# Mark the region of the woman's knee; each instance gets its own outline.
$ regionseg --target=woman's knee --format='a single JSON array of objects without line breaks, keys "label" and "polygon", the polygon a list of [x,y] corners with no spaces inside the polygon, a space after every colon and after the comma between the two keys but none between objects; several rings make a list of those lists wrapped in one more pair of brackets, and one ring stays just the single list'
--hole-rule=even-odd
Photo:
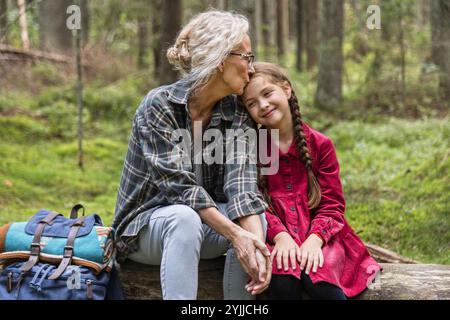
[{"label": "woman's knee", "polygon": [[190,207],[185,205],[172,205],[170,209],[170,215],[167,222],[167,230],[174,234],[178,237],[182,238],[187,241],[191,238],[195,240],[200,236],[202,239],[203,235],[202,221],[198,213]]}]

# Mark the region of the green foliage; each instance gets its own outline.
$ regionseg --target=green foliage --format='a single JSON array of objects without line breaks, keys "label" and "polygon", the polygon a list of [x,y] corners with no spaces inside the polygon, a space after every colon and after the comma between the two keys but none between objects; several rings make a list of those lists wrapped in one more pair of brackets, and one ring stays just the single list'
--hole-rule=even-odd
[{"label": "green foliage", "polygon": [[40,121],[36,121],[28,117],[24,116],[13,116],[11,117],[0,117],[0,135],[5,142],[14,143],[18,142],[23,143],[33,143],[42,139],[47,139],[51,137],[50,129],[45,124]]},{"label": "green foliage", "polygon": [[448,119],[437,120],[410,121],[390,119],[386,123],[368,124],[357,122],[340,122],[327,132],[336,145],[341,166],[341,174],[347,201],[347,218],[356,231],[360,231],[362,239],[389,248],[406,256],[413,257],[419,261],[449,264],[450,222],[450,189],[448,182],[450,163],[449,153],[450,147],[450,127]]},{"label": "green foliage", "polygon": [[56,85],[62,82],[62,76],[60,72],[56,67],[56,66],[50,63],[40,63],[34,65],[31,70],[32,76],[43,85]]},{"label": "green foliage", "polygon": [[[64,139],[74,139],[77,133],[78,117],[78,111],[76,106],[63,100],[58,100],[53,103],[39,109],[37,113],[46,119],[52,137]],[[83,111],[83,121],[86,126],[89,120],[89,113],[85,108]]]}]

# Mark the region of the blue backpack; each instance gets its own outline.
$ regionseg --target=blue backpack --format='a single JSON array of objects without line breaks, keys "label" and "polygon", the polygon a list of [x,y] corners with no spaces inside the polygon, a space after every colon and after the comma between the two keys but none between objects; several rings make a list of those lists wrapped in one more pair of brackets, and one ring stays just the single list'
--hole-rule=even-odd
[{"label": "blue backpack", "polygon": [[[54,211],[41,210],[27,222],[19,222],[6,225],[0,228],[0,300],[83,300],[123,299],[122,290],[117,272],[114,267],[115,254],[114,243],[114,230],[104,226],[99,216],[95,214],[84,217],[84,206],[76,205],[72,210],[70,219]],[[78,211],[83,207],[83,216],[78,218]]]}]

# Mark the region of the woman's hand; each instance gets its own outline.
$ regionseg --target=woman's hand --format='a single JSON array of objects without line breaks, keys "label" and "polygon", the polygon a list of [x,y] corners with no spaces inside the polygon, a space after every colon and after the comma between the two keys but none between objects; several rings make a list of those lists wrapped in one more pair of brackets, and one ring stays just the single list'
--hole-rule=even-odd
[{"label": "woman's hand", "polygon": [[247,274],[256,282],[264,283],[269,276],[270,278],[271,270],[270,260],[268,264],[260,258],[257,260],[256,252],[258,251],[263,256],[270,257],[270,253],[265,244],[254,234],[245,230],[239,226],[239,230],[234,235],[234,236],[230,238],[237,257]]},{"label": "woman's hand", "polygon": [[320,237],[315,234],[311,234],[300,247],[299,252],[297,258],[300,264],[300,268],[302,271],[306,268],[305,273],[309,274],[312,266],[313,273],[317,272],[317,268],[323,266],[324,260],[322,249],[323,241]]},{"label": "woman's hand", "polygon": [[271,255],[272,259],[276,257],[277,267],[278,269],[282,269],[283,267],[286,272],[289,268],[289,262],[291,265],[293,270],[297,269],[296,268],[296,259],[300,253],[300,249],[296,243],[293,239],[287,232],[281,232],[274,237],[275,246],[273,250]]},{"label": "woman's hand", "polygon": [[256,249],[256,257],[259,267],[263,265],[267,266],[267,276],[266,276],[264,281],[261,281],[257,279],[256,280],[251,278],[249,283],[245,286],[245,288],[250,294],[255,295],[260,294],[267,289],[269,285],[271,280],[272,270],[272,264],[270,256],[264,256],[259,249]]}]

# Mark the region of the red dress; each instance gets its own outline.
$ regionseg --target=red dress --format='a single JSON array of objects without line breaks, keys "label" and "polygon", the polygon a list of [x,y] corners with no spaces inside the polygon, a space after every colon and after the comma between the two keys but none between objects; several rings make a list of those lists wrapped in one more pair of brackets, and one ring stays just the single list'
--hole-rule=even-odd
[{"label": "red dress", "polygon": [[[341,288],[347,297],[353,297],[362,292],[375,277],[381,267],[370,255],[366,247],[349,225],[344,217],[345,203],[342,187],[339,175],[339,165],[333,143],[329,138],[306,125],[303,126],[312,159],[313,171],[318,180],[321,190],[321,200],[319,206],[311,212],[308,207],[307,186],[307,171],[298,154],[294,142],[286,154],[281,151],[272,143],[272,150],[279,152],[279,170],[277,174],[268,176],[268,191],[272,199],[272,204],[278,216],[266,210],[266,216],[268,224],[267,237],[268,245],[271,251],[274,246],[273,239],[279,232],[284,231],[288,232],[299,246],[304,242],[311,233],[319,233],[325,242],[322,248],[324,263],[322,268],[318,268],[316,273],[310,271],[309,275],[313,283],[324,281],[335,285]],[[274,258],[273,269],[273,274],[288,274],[300,278],[301,274],[298,262],[295,271],[290,268],[286,271],[282,269],[278,270]]]}]

